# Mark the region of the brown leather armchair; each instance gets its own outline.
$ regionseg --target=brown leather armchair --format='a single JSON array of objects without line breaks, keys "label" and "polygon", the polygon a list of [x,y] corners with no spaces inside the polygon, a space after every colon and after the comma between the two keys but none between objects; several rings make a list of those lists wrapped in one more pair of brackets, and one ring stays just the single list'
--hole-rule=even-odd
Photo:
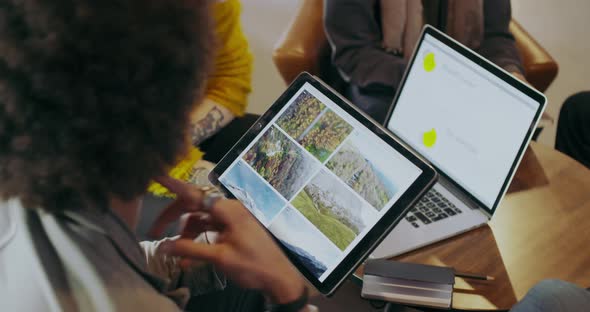
[{"label": "brown leather armchair", "polygon": [[[273,60],[283,79],[288,85],[301,71],[306,71],[325,79],[325,75],[329,70],[329,56],[330,50],[323,27],[323,0],[301,0],[299,8],[295,16],[289,26],[275,46],[273,53]],[[526,32],[518,22],[512,19],[510,30],[515,37],[517,46],[522,56],[526,79],[539,91],[544,92],[555,78],[558,71],[558,65],[545,49]]]}]

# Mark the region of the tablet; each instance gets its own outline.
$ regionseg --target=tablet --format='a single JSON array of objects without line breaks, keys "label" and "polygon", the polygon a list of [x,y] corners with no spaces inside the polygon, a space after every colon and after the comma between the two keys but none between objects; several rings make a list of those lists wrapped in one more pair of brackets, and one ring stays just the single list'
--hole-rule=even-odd
[{"label": "tablet", "polygon": [[391,134],[343,99],[318,79],[304,72],[288,88],[270,108],[247,132],[211,172],[209,179],[230,197],[240,200],[274,237],[300,272],[323,294],[330,296],[343,281],[370,253],[401,219],[407,210],[436,181],[436,174],[432,167],[406,148]]}]

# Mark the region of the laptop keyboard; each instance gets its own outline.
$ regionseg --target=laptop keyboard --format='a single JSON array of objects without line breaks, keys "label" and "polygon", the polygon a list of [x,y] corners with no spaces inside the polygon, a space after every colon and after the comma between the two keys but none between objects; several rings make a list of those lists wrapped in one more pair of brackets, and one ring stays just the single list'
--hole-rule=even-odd
[{"label": "laptop keyboard", "polygon": [[463,212],[435,189],[431,189],[425,196],[421,198],[419,202],[408,212],[405,218],[410,224],[418,229],[421,225],[425,225],[451,217]]}]

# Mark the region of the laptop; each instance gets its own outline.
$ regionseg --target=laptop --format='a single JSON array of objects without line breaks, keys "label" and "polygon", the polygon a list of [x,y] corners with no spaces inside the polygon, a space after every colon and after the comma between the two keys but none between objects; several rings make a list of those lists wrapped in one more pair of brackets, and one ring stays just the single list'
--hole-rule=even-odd
[{"label": "laptop", "polygon": [[397,93],[385,123],[386,127],[412,149],[431,163],[439,174],[439,181],[412,209],[372,254],[373,258],[392,257],[484,225],[491,219],[506,191],[529,143],[546,104],[546,98],[540,93],[466,47],[431,26],[425,26]]}]

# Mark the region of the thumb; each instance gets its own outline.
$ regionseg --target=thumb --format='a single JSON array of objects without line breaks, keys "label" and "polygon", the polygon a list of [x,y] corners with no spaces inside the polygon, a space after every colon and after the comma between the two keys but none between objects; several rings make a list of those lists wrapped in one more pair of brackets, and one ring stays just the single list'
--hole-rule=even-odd
[{"label": "thumb", "polygon": [[213,263],[217,263],[220,261],[224,247],[216,244],[211,245],[203,243],[197,243],[190,239],[181,238],[176,240],[164,242],[160,247],[162,252],[169,255],[190,258],[193,260],[201,260]]}]

